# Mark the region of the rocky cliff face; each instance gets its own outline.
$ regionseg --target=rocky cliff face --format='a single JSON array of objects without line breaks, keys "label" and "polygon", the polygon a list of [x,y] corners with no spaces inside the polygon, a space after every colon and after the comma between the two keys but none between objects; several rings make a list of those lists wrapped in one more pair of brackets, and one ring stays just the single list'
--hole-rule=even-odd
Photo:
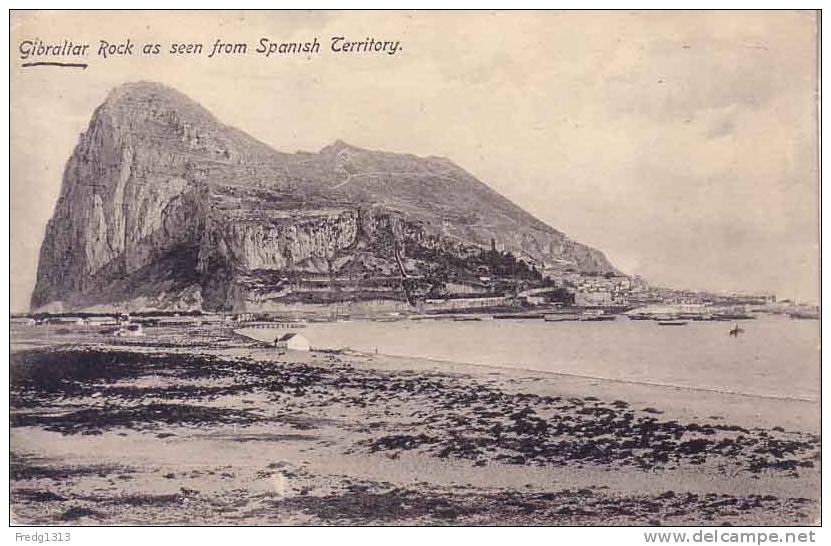
[{"label": "rocky cliff face", "polygon": [[279,283],[298,276],[361,279],[426,275],[432,264],[406,255],[427,240],[453,242],[439,246],[456,249],[457,276],[466,274],[458,260],[496,243],[507,252],[540,268],[566,269],[599,274],[615,271],[600,252],[575,242],[531,216],[446,159],[367,151],[338,142],[316,153],[281,154],[238,130],[220,124],[210,113],[180,93],[157,83],[138,83],[119,86],[95,112],[66,166],[60,197],[42,245],[32,308],[91,309],[121,304],[150,309],[228,308],[264,292],[285,294]]}]

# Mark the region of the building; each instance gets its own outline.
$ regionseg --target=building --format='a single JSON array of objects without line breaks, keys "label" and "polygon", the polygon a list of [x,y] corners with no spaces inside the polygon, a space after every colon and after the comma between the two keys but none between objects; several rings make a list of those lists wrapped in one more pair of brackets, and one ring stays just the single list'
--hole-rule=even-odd
[{"label": "building", "polygon": [[592,291],[590,292],[580,291],[575,292],[575,305],[580,307],[607,306],[613,305],[613,297],[610,291]]},{"label": "building", "polygon": [[274,343],[275,347],[285,349],[304,351],[310,351],[310,344],[308,339],[301,335],[296,333],[287,333],[274,339]]}]

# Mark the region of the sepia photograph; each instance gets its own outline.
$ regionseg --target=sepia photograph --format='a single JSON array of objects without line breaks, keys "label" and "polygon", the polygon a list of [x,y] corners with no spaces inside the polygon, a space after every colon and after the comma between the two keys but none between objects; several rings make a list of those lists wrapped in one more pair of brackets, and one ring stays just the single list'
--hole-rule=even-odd
[{"label": "sepia photograph", "polygon": [[647,10],[481,11],[10,10],[9,512],[10,526],[315,526],[710,527],[821,526],[820,202],[820,10]]}]

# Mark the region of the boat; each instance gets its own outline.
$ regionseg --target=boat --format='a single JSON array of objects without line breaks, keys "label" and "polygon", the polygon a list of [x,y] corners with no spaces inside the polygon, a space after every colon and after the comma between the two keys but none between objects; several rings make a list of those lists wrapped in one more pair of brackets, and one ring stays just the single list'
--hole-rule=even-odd
[{"label": "boat", "polygon": [[659,326],[683,326],[687,324],[687,320],[682,320],[679,316],[672,314],[664,314],[660,315],[656,315],[654,318]]},{"label": "boat", "polygon": [[730,321],[741,320],[751,320],[756,318],[756,316],[748,312],[747,309],[740,306],[732,306],[734,307],[723,308],[716,311],[713,315],[716,320]]},{"label": "boat", "polygon": [[127,337],[144,336],[141,324],[130,322],[132,323],[125,324],[120,327],[113,332],[113,335],[117,337]]},{"label": "boat", "polygon": [[661,326],[684,326],[688,324],[687,321],[682,320],[678,319],[670,319],[668,320],[657,320],[657,324]]},{"label": "boat", "polygon": [[478,321],[482,320],[478,317],[460,316],[458,316],[453,318],[454,321],[458,321],[462,322],[467,321]]},{"label": "boat", "polygon": [[580,316],[575,313],[553,313],[551,314],[545,314],[543,319],[547,322],[580,321]]},{"label": "boat", "polygon": [[815,320],[820,318],[819,313],[808,312],[800,311],[792,312],[788,313],[788,317],[792,319],[813,319]]},{"label": "boat", "polygon": [[738,312],[729,312],[727,313],[717,313],[713,315],[714,320],[726,321],[739,320],[751,320],[757,318],[750,314]]},{"label": "boat", "polygon": [[616,320],[616,316],[614,315],[607,314],[602,310],[597,309],[595,310],[584,310],[580,317],[580,321],[611,321]]},{"label": "boat", "polygon": [[729,335],[737,338],[740,334],[744,332],[744,329],[740,328],[737,323],[731,331],[730,329]]},{"label": "boat", "polygon": [[530,313],[517,313],[513,314],[503,314],[493,315],[493,319],[540,319],[544,318],[544,314]]}]

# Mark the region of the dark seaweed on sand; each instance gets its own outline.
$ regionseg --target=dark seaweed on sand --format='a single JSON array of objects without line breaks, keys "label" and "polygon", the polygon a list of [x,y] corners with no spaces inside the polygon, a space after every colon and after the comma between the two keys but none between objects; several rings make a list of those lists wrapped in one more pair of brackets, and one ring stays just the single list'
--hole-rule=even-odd
[{"label": "dark seaweed on sand", "polygon": [[774,496],[748,495],[677,493],[670,491],[654,496],[613,494],[603,489],[567,489],[541,492],[462,490],[425,490],[371,483],[351,485],[340,491],[321,496],[299,496],[273,501],[273,508],[278,511],[299,511],[330,524],[356,523],[369,524],[394,524],[401,521],[424,520],[446,525],[482,524],[501,525],[556,524],[591,524],[601,521],[612,524],[620,520],[652,525],[672,522],[674,518],[683,518],[694,512],[704,522],[719,523],[752,511],[774,512],[781,509],[792,513],[804,509],[811,501],[803,498],[780,499]]},{"label": "dark seaweed on sand", "polygon": [[[392,454],[415,449],[442,458],[468,459],[479,465],[495,461],[511,464],[548,466],[579,465],[630,466],[652,471],[684,464],[739,464],[752,473],[773,471],[794,474],[819,460],[819,436],[775,430],[749,429],[723,423],[683,423],[663,417],[652,408],[637,411],[621,400],[606,402],[593,397],[557,397],[508,392],[463,377],[358,369],[343,363],[340,358],[328,354],[319,365],[259,362],[184,353],[144,353],[128,350],[56,349],[25,351],[11,357],[12,426],[37,426],[67,434],[94,434],[114,428],[144,428],[160,425],[206,426],[214,424],[252,424],[266,418],[251,410],[208,407],[204,404],[219,397],[261,393],[269,396],[283,423],[298,429],[315,428],[315,421],[291,413],[290,409],[324,407],[338,404],[353,407],[420,408],[411,415],[412,425],[359,426],[371,436],[354,448]],[[97,395],[100,404],[94,407],[61,406],[60,411],[30,411],[46,404]],[[134,386],[125,381],[151,375],[169,379],[159,386]],[[191,380],[217,380],[198,383]]]}]

